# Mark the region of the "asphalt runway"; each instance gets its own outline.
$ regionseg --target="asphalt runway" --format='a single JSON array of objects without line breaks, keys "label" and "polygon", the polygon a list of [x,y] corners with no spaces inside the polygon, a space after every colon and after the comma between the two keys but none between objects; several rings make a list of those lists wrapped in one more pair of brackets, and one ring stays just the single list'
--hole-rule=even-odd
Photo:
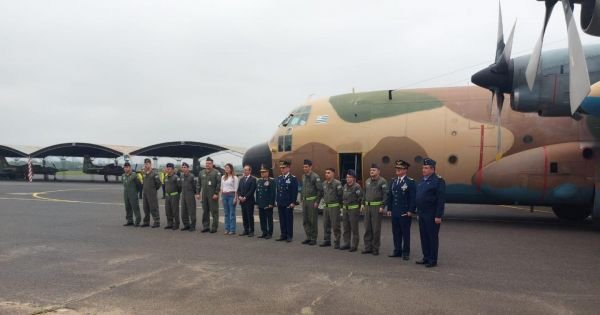
[{"label": "asphalt runway", "polygon": [[[290,244],[255,238],[223,235],[222,224],[218,233],[184,232],[160,229],[124,227],[121,185],[98,183],[31,183],[2,181],[0,185],[0,314],[367,314],[477,314],[481,313],[598,314],[600,307],[600,233],[589,223],[565,224],[556,219],[549,209],[541,208],[532,213],[526,207],[447,204],[447,215],[440,232],[441,243],[438,268],[427,269],[414,263],[421,257],[417,223],[413,221],[411,261],[386,257],[393,250],[390,222],[387,218],[383,224],[381,256],[375,256],[299,244],[304,238],[300,211],[295,216],[294,241]],[[238,233],[241,232],[241,212],[238,206]],[[164,209],[161,202],[161,222],[164,227]],[[279,229],[276,221],[274,237],[279,235]],[[318,237],[322,238],[322,216]]]}]

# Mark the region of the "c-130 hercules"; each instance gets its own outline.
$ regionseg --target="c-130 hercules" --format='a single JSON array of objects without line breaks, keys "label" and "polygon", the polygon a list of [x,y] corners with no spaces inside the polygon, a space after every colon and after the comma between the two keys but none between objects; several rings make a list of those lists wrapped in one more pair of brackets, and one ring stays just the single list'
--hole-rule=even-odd
[{"label": "c-130 hercules", "polygon": [[[303,158],[315,161],[315,171],[321,173],[328,167],[338,168],[341,178],[345,176],[348,169],[356,169],[360,178],[367,178],[368,171],[363,165],[380,164],[383,177],[391,178],[394,173],[393,160],[398,159],[415,162],[409,170],[409,177],[420,178],[420,163],[425,156],[438,160],[437,172],[445,178],[447,185],[447,203],[512,204],[535,206],[550,206],[559,218],[571,220],[584,220],[591,214],[597,224],[600,219],[600,45],[582,48],[572,14],[573,4],[582,4],[581,25],[585,32],[600,37],[600,0],[561,1],[568,28],[569,48],[541,53],[541,44],[545,29],[556,0],[546,0],[546,14],[542,35],[532,54],[510,59],[514,29],[505,43],[500,12],[496,57],[493,64],[473,75],[472,82],[479,86],[379,91],[346,94],[310,101],[294,110],[279,126],[274,135],[268,142],[254,146],[246,152],[243,161],[258,170],[261,164],[274,165],[281,159],[292,160],[292,173],[301,174]],[[502,110],[505,94],[510,94],[510,110]]]}]

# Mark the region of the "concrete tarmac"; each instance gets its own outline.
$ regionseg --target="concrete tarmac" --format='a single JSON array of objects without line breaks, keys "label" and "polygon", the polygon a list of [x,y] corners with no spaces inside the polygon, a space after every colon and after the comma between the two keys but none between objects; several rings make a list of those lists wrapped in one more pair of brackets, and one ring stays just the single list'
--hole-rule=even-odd
[{"label": "concrete tarmac", "polygon": [[[448,204],[440,235],[439,267],[428,269],[414,263],[421,258],[417,222],[413,220],[411,261],[386,257],[393,250],[390,220],[385,218],[383,225],[381,256],[375,256],[299,244],[304,238],[301,213],[296,211],[293,243],[224,235],[221,223],[216,234],[164,230],[164,206],[160,208],[162,224],[160,229],[125,227],[121,186],[96,183],[50,183],[0,182],[0,314],[341,314],[477,314],[482,313],[597,314],[600,309],[600,234],[589,222],[566,224],[556,219],[549,209],[542,208],[530,213],[527,207]],[[241,212],[238,206],[238,233],[242,231]],[[319,240],[323,238],[322,220],[319,216]],[[278,221],[273,236],[279,236]],[[260,231],[256,212],[256,231]]]}]

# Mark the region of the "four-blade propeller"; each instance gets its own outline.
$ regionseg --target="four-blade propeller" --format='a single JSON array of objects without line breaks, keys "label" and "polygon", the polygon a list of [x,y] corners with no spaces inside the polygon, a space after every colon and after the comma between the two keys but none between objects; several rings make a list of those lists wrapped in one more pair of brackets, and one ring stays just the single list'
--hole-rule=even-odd
[{"label": "four-blade propeller", "polygon": [[514,23],[506,44],[504,41],[503,30],[502,13],[500,3],[499,5],[498,31],[497,40],[496,55],[495,62],[487,68],[480,71],[472,76],[471,81],[475,84],[490,90],[492,94],[489,106],[490,116],[492,111],[494,98],[496,99],[497,115],[497,146],[496,159],[502,158],[502,151],[501,114],[504,101],[504,93],[510,93],[512,90],[512,81],[513,73],[510,62],[513,39],[516,22]]}]

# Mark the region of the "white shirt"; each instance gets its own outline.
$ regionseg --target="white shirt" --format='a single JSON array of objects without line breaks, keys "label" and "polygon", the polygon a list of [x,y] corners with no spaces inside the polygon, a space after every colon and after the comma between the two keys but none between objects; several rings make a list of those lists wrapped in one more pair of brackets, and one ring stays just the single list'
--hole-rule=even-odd
[{"label": "white shirt", "polygon": [[225,181],[225,176],[222,176],[221,185],[221,192],[224,193],[236,192],[238,188],[239,182],[239,180],[237,176],[231,176],[226,180]]}]

